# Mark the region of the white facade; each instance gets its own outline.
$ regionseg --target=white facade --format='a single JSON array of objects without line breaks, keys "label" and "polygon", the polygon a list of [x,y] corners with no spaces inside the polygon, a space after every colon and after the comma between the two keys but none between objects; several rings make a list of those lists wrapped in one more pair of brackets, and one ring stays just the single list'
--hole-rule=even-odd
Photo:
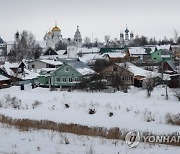
[{"label": "white facade", "polygon": [[55,46],[58,42],[62,40],[62,38],[61,31],[59,27],[55,26],[52,30],[47,33],[47,31],[44,37],[44,39],[46,42],[46,46],[49,47],[55,48]]},{"label": "white facade", "polygon": [[71,45],[67,47],[67,50],[68,58],[77,58],[77,55],[78,47],[74,45]]}]

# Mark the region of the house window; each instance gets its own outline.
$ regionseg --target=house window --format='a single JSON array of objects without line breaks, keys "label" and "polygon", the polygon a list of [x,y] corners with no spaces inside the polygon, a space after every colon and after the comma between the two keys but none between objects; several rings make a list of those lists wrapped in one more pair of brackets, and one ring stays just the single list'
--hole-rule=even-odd
[{"label": "house window", "polygon": [[58,76],[56,79],[56,82],[60,82],[60,78]]},{"label": "house window", "polygon": [[74,80],[75,82],[79,81],[79,78],[75,77]]},{"label": "house window", "polygon": [[156,60],[156,58],[153,59]]},{"label": "house window", "polygon": [[35,67],[34,63],[33,65],[32,63],[32,69],[36,68]]},{"label": "house window", "polygon": [[62,82],[67,82],[67,80],[64,76],[62,79]]},{"label": "house window", "polygon": [[69,82],[73,82],[73,78],[71,78],[73,77],[69,78],[68,82],[69,80]]},{"label": "house window", "polygon": [[69,67],[67,65],[65,68],[65,72],[69,72]]}]

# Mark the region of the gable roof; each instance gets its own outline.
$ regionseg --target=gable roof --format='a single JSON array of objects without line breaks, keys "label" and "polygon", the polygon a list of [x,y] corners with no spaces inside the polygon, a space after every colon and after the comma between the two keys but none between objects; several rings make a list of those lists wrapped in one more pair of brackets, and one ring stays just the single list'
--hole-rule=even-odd
[{"label": "gable roof", "polygon": [[[129,62],[126,62],[126,66],[128,70],[134,74],[134,76],[141,76],[145,78],[152,77],[158,77],[162,78],[162,74],[160,73],[158,73],[146,70],[142,68],[138,67],[135,65]],[[170,76],[168,74],[164,74],[163,72],[163,80],[170,80]],[[122,63],[120,63],[118,64],[122,66]]]},{"label": "gable roof", "polygon": [[175,65],[172,61],[167,61],[167,63],[174,72],[178,71],[177,70],[177,67]]},{"label": "gable roof", "polygon": [[80,74],[85,75],[93,74],[96,72],[94,71],[87,65],[81,61],[78,61],[74,62],[70,62],[66,64],[68,65],[79,72]]},{"label": "gable roof", "polygon": [[109,53],[105,53],[103,57],[116,58],[122,58],[126,56],[126,53],[122,52],[113,52]]},{"label": "gable roof", "polygon": [[100,51],[101,54],[112,52],[119,52],[123,50],[125,50],[125,48],[101,48]]},{"label": "gable roof", "polygon": [[45,50],[43,55],[58,55],[58,54],[55,50],[50,47]]},{"label": "gable roof", "polygon": [[38,61],[48,64],[57,66],[58,65],[62,65],[63,63],[59,61],[46,59],[40,59],[42,60],[38,60]]},{"label": "gable roof", "polygon": [[6,77],[5,76],[0,74],[0,81],[6,81],[11,79]]},{"label": "gable roof", "polygon": [[119,67],[127,72],[132,75],[134,75],[130,70],[129,72],[129,68],[128,70],[125,66],[126,63],[114,63],[110,65],[105,68],[101,71],[99,71],[104,73],[111,67],[115,67],[113,66],[118,67]]},{"label": "gable roof", "polygon": [[157,50],[164,49],[170,50],[171,46],[170,44],[166,45],[158,45],[156,46]]},{"label": "gable roof", "polygon": [[130,47],[129,50],[130,54],[133,55],[142,55],[149,54],[155,51],[155,47]]}]

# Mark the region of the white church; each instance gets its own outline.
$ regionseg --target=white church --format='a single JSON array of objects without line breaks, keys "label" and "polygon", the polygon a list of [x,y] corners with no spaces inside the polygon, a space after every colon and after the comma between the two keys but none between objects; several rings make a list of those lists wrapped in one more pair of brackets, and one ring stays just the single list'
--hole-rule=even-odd
[{"label": "white church", "polygon": [[132,33],[131,31],[129,35],[129,31],[126,25],[126,28],[123,34],[123,32],[120,33],[120,43],[124,46],[128,46],[133,43],[134,37],[133,31]]},{"label": "white church", "polygon": [[68,43],[72,44],[72,42],[75,46],[80,47],[82,46],[82,39],[81,34],[79,30],[79,26],[77,26],[77,29],[74,36],[73,40],[70,43],[68,39],[62,37],[61,30],[57,25],[57,24],[54,25],[56,26],[52,28],[52,30],[47,33],[47,31],[44,37],[44,41],[46,42],[46,46],[49,47],[53,48],[54,49],[56,44],[60,41],[64,42],[62,43],[67,43],[68,46]]}]

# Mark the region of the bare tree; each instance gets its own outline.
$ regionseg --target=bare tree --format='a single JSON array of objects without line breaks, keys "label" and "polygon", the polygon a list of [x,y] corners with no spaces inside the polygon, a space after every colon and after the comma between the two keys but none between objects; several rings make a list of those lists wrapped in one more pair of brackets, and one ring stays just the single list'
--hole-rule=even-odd
[{"label": "bare tree", "polygon": [[147,75],[146,79],[143,80],[143,86],[147,91],[147,97],[150,97],[151,95],[152,90],[153,92],[154,86],[155,84],[154,79],[151,73]]},{"label": "bare tree", "polygon": [[15,35],[15,39],[13,49],[12,47],[12,51],[14,51],[16,57],[16,61],[20,61],[25,58],[30,59],[32,59],[34,55],[32,54],[34,54],[35,46],[36,42],[35,37],[31,32],[28,32],[24,30],[23,32],[22,30],[22,33],[17,32]]},{"label": "bare tree", "polygon": [[147,97],[150,97],[151,95],[152,90],[153,92],[153,88],[154,86],[153,85],[154,83],[152,79],[150,78],[148,78],[144,80],[144,82],[145,86],[144,84],[146,91],[147,89]]},{"label": "bare tree", "polygon": [[61,41],[60,41],[55,45],[55,49],[56,51],[61,50],[67,50],[67,44]]},{"label": "bare tree", "polygon": [[109,35],[105,35],[104,38],[104,39],[107,45],[110,41],[110,36]]},{"label": "bare tree", "polygon": [[92,40],[88,37],[85,37],[84,40],[84,44],[86,47],[90,47],[91,41]]},{"label": "bare tree", "polygon": [[38,59],[43,51],[39,44],[40,43],[36,43],[34,49],[34,54],[33,52],[34,58],[33,56],[34,59]]}]

